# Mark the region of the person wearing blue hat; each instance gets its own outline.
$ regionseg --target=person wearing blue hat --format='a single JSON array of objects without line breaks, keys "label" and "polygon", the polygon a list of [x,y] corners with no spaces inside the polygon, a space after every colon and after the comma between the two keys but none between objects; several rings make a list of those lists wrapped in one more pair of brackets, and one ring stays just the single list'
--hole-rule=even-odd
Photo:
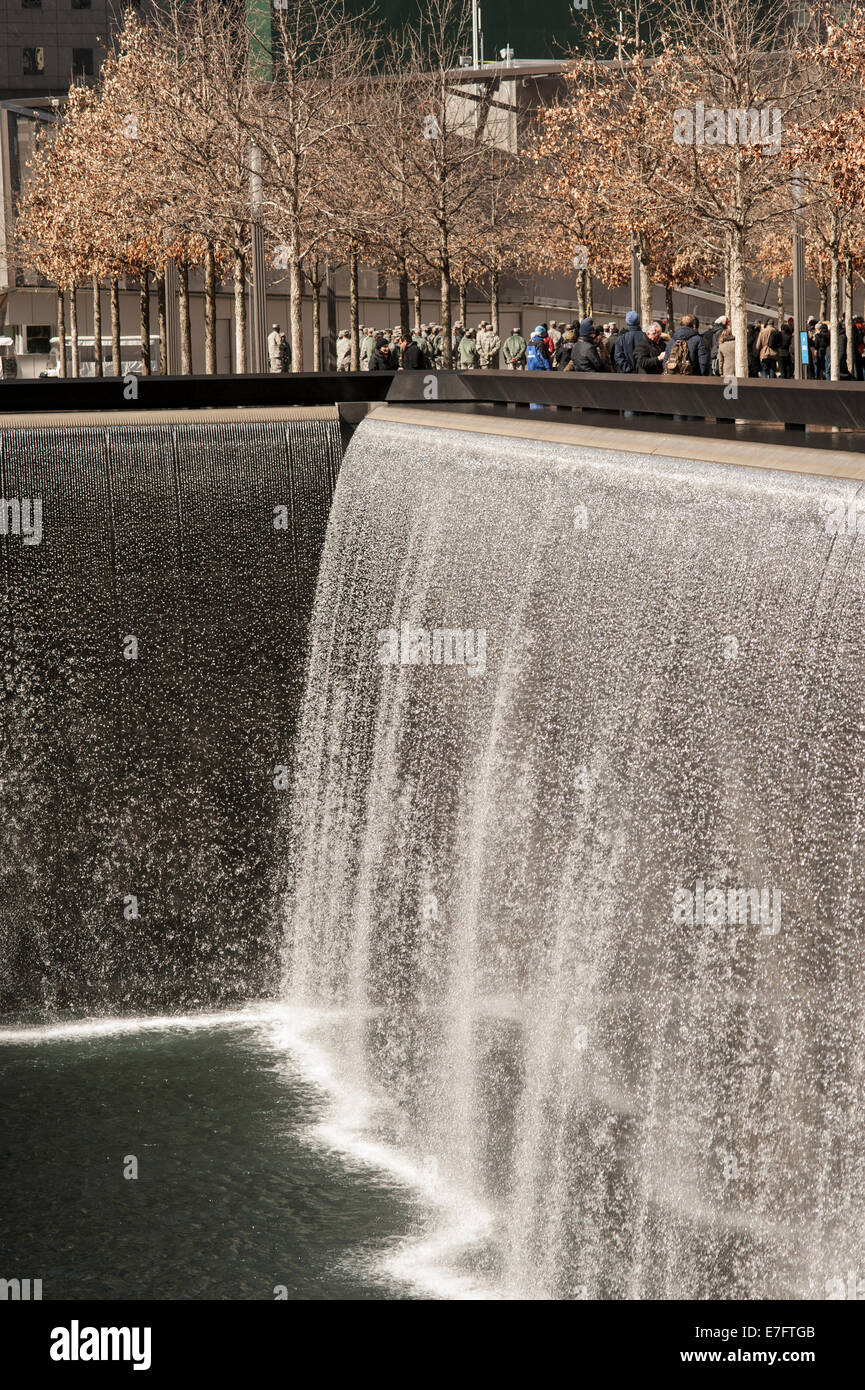
[{"label": "person wearing blue hat", "polygon": [[[544,339],[544,331],[543,326],[539,326],[534,331],[526,350],[526,370],[531,371],[550,371],[551,367]],[[541,404],[530,401],[530,409],[538,409],[542,408]]]},{"label": "person wearing blue hat", "polygon": [[530,342],[526,349],[526,368],[530,371],[547,371],[551,370],[550,364],[544,339],[544,331],[542,326],[533,331]]},{"label": "person wearing blue hat", "polygon": [[613,351],[613,358],[614,368],[617,372],[627,374],[636,373],[637,369],[636,360],[636,347],[638,342],[642,343],[644,336],[639,314],[632,310],[626,314],[626,331],[617,337]]}]

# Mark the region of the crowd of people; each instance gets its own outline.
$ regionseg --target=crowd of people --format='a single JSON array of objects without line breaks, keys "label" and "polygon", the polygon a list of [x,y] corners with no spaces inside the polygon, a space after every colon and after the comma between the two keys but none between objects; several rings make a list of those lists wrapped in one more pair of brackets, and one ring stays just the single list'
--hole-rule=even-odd
[{"label": "crowd of people", "polygon": [[[567,324],[554,321],[538,324],[527,341],[517,324],[504,342],[488,321],[470,329],[457,322],[452,335],[453,366],[456,370],[491,369],[669,374],[734,376],[735,372],[735,342],[728,317],[722,314],[704,329],[695,315],[686,313],[672,331],[662,319],[643,327],[638,313],[628,312],[623,329],[615,321],[597,326],[591,317]],[[413,332],[398,326],[384,332],[363,326],[360,336],[360,369],[369,371],[436,370],[443,366],[443,332],[441,324],[423,323]],[[795,373],[794,319],[781,317],[750,323],[747,332],[748,376],[792,378]],[[808,377],[829,380],[831,369],[831,336],[828,324],[813,317],[808,319]],[[840,377],[865,380],[865,318],[855,317],[851,372],[847,362],[847,335],[843,321],[839,326]],[[337,338],[337,371],[350,371],[351,339],[346,329]]]}]

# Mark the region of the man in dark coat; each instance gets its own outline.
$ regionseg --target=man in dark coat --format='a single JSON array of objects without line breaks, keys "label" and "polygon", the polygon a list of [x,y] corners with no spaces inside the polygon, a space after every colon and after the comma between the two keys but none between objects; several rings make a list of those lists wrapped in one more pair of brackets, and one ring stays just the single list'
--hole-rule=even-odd
[{"label": "man in dark coat", "polygon": [[602,332],[601,328],[596,328],[591,318],[586,318],[580,322],[578,339],[572,350],[571,357],[575,371],[582,372],[601,372],[610,370],[609,366],[604,363],[597,349],[597,341]]},{"label": "man in dark coat", "polygon": [[684,315],[670,340],[663,359],[665,365],[678,341],[685,341],[693,375],[708,375],[710,368],[710,354],[695,325],[695,318],[691,315]]},{"label": "man in dark coat", "polygon": [[644,337],[639,315],[634,311],[629,311],[626,316],[626,327],[625,332],[618,335],[613,339],[612,355],[614,368],[618,373],[629,374],[636,372],[635,353],[635,344],[638,337]]},{"label": "man in dark coat", "polygon": [[635,341],[634,350],[635,368],[637,372],[656,374],[661,373],[664,347],[661,335],[661,325],[657,322],[652,322],[644,333],[640,333]]},{"label": "man in dark coat", "polygon": [[404,332],[401,342],[401,349],[400,368],[404,370],[429,370],[429,361],[417,342],[413,341],[408,334]]}]

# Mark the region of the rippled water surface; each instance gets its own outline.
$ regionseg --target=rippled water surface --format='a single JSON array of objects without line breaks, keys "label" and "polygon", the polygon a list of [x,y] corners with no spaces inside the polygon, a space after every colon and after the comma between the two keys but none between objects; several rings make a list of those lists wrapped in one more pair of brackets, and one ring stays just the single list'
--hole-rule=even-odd
[{"label": "rippled water surface", "polygon": [[[332,1097],[310,1074],[306,1058],[285,1048],[285,1020],[195,1016],[173,1027],[145,1020],[0,1033],[0,1112],[3,1116],[0,1175],[4,1197],[0,1225],[0,1276],[43,1280],[43,1299],[193,1299],[272,1300],[279,1285],[290,1300],[411,1298],[411,1285],[388,1278],[379,1268],[386,1254],[417,1229],[422,1216],[413,1187],[367,1161],[335,1150],[315,1129],[334,1112]],[[123,1178],[131,1155],[138,1159],[138,1178]]]}]

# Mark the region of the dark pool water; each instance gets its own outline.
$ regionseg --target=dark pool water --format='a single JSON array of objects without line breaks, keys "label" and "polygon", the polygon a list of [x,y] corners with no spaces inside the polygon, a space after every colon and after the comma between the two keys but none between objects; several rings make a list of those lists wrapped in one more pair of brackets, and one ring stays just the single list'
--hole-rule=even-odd
[{"label": "dark pool water", "polygon": [[[290,1300],[394,1299],[413,1296],[406,1284],[385,1283],[372,1266],[420,1224],[418,1209],[407,1190],[309,1141],[309,1128],[320,1116],[324,1100],[258,1027],[238,1025],[104,1034],[0,1041],[0,1184],[0,1277],[42,1279],[44,1300],[71,1299],[273,1300],[280,1285]],[[124,1178],[130,1155],[138,1159],[138,1178]]]}]

